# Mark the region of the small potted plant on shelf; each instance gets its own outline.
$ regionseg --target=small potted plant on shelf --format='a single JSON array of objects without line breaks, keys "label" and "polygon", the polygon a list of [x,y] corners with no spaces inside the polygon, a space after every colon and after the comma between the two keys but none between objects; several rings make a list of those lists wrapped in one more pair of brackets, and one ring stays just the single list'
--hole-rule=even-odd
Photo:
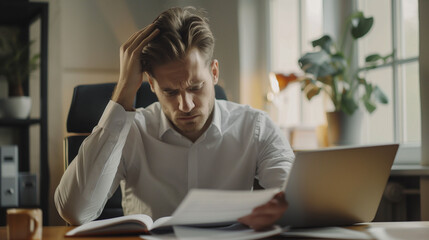
[{"label": "small potted plant on shelf", "polygon": [[[341,42],[338,45],[329,35],[325,35],[311,43],[317,51],[307,53],[300,58],[298,62],[301,68],[305,73],[305,77],[302,81],[302,90],[308,99],[310,100],[321,92],[325,92],[332,102],[335,109],[333,112],[327,112],[328,128],[328,135],[331,145],[346,145],[359,143],[360,128],[359,128],[363,113],[357,110],[362,104],[369,113],[374,112],[377,107],[377,103],[388,104],[388,98],[378,86],[366,80],[365,76],[366,70],[377,68],[391,61],[393,53],[386,56],[382,56],[378,54],[371,54],[365,58],[365,66],[362,68],[357,68],[351,64],[353,50],[353,46],[357,40],[365,36],[372,28],[374,21],[373,17],[365,17],[362,12],[356,12],[348,18]],[[350,53],[347,57],[346,53],[346,49]]]},{"label": "small potted plant on shelf", "polygon": [[24,84],[26,84],[30,73],[38,67],[39,54],[35,54],[29,57],[30,52],[29,49],[32,42],[22,42],[19,38],[19,32],[9,29],[3,29],[4,34],[1,34],[0,41],[0,76],[5,76],[8,87],[8,97],[4,98],[0,98],[0,118],[23,119],[28,118],[31,108],[31,98],[24,95]]}]

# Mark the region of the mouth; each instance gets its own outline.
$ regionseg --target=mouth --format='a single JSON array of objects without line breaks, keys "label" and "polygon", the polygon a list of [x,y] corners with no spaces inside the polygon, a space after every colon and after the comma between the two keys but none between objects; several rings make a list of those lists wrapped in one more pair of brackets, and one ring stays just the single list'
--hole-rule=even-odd
[{"label": "mouth", "polygon": [[195,115],[191,116],[181,116],[177,118],[179,121],[188,121],[196,119],[198,116],[199,115]]}]

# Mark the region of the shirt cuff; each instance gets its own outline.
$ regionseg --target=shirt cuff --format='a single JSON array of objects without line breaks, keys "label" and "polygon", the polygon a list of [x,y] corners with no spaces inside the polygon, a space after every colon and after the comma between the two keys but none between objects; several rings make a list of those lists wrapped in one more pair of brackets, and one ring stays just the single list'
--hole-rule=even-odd
[{"label": "shirt cuff", "polygon": [[136,112],[134,111],[126,111],[123,107],[123,106],[111,100],[110,100],[105,109],[99,121],[98,126],[104,129],[106,129],[113,133],[115,133],[119,134],[123,127],[131,123],[133,120],[135,116]]}]

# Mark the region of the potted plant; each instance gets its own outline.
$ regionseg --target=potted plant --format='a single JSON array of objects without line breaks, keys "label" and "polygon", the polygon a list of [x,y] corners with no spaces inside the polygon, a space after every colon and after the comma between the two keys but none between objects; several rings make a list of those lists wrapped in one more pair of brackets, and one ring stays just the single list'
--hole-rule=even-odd
[{"label": "potted plant", "polygon": [[[359,142],[360,129],[356,126],[359,126],[362,118],[362,114],[358,109],[362,104],[369,113],[376,111],[377,103],[388,104],[388,98],[378,86],[366,80],[365,75],[367,70],[376,68],[392,60],[393,53],[386,56],[382,56],[378,54],[371,54],[365,58],[365,66],[362,68],[357,68],[351,64],[354,45],[357,40],[365,36],[372,28],[374,21],[373,17],[365,17],[362,12],[356,12],[348,18],[341,42],[338,45],[329,35],[325,35],[318,39],[312,42],[313,47],[317,49],[317,51],[304,54],[298,61],[301,68],[305,73],[305,77],[302,81],[302,90],[308,99],[310,100],[321,92],[325,92],[332,102],[335,110],[327,113],[328,127],[328,136],[332,145],[340,145],[355,144]],[[342,125],[344,129],[339,129]]]},{"label": "potted plant", "polygon": [[16,31],[10,30],[0,36],[0,76],[5,76],[8,86],[8,97],[6,98],[0,99],[0,118],[28,118],[31,107],[31,98],[24,95],[24,85],[28,81],[28,77],[31,71],[35,70],[38,66],[39,54],[35,54],[30,57],[29,54],[29,49],[32,42],[23,42],[19,39],[19,35]]}]

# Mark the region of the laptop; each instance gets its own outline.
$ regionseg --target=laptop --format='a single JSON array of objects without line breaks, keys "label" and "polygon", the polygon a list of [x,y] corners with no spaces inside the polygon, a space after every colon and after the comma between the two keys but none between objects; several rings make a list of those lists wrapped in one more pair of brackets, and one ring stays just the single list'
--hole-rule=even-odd
[{"label": "laptop", "polygon": [[338,226],[349,225],[361,222],[369,222],[373,220],[389,177],[391,168],[398,149],[398,144],[351,147],[339,147],[307,151],[297,151],[294,165],[285,188],[286,197],[289,206],[280,222],[283,226],[287,225],[293,228],[306,227]]}]

